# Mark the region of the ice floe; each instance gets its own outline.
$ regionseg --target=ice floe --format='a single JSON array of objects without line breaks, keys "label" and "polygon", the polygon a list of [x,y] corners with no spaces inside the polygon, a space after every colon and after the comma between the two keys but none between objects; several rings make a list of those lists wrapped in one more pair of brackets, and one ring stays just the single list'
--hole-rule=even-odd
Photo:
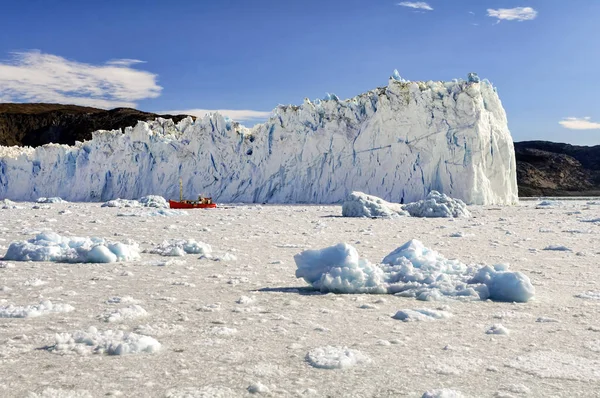
[{"label": "ice floe", "polygon": [[86,331],[79,330],[72,333],[64,333],[56,334],[55,339],[55,344],[48,347],[49,351],[57,353],[65,353],[74,352],[83,355],[92,353],[97,354],[119,355],[143,353],[152,353],[156,352],[161,348],[161,344],[153,338],[148,336],[142,336],[132,332],[105,330],[107,331],[99,331],[96,327],[91,327]]},{"label": "ice floe", "polygon": [[158,254],[162,256],[170,256],[174,257],[183,256],[186,254],[197,254],[203,257],[211,258],[212,250],[210,245],[202,242],[198,242],[192,239],[186,240],[166,240],[157,246],[145,251],[149,253]]},{"label": "ice floe", "polygon": [[119,261],[132,261],[140,258],[138,245],[134,241],[111,243],[102,238],[94,237],[65,237],[53,232],[41,232],[28,241],[19,241],[11,243],[3,260],[24,261],[39,261],[81,263],[107,263]]},{"label": "ice floe", "polygon": [[342,215],[345,217],[367,217],[371,218],[378,217],[405,216],[409,214],[402,209],[402,205],[388,202],[380,198],[360,192],[352,192],[344,202],[342,208]]},{"label": "ice floe", "polygon": [[53,303],[47,299],[38,304],[23,306],[7,305],[9,306],[0,306],[0,318],[26,318],[37,317],[53,313],[64,313],[73,311],[75,308],[68,304],[58,303]]},{"label": "ice floe", "polygon": [[519,272],[509,272],[507,265],[487,266],[468,266],[456,260],[449,260],[436,252],[426,247],[419,240],[411,240],[387,255],[380,264],[372,264],[368,260],[359,258],[356,248],[344,243],[320,250],[308,250],[293,256],[297,266],[296,277],[303,279],[321,292],[350,293],[395,294],[402,296],[415,297],[420,300],[434,300],[446,297],[472,299],[525,302],[533,298],[535,290],[527,276]]},{"label": "ice floe", "polygon": [[370,358],[358,350],[350,349],[346,347],[332,346],[325,346],[316,348],[308,352],[306,356],[307,363],[316,368],[327,369],[342,369],[352,367],[359,364],[367,364],[371,362]]},{"label": "ice floe", "polygon": [[413,217],[443,217],[447,218],[470,217],[471,215],[467,208],[467,206],[461,199],[454,199],[442,193],[436,191],[432,191],[427,195],[426,199],[404,205],[403,209],[409,213]]},{"label": "ice floe", "polygon": [[447,319],[453,316],[452,314],[446,311],[439,310],[423,309],[405,309],[397,312],[393,317],[395,319],[401,320],[405,322],[426,321],[439,320],[443,319]]}]

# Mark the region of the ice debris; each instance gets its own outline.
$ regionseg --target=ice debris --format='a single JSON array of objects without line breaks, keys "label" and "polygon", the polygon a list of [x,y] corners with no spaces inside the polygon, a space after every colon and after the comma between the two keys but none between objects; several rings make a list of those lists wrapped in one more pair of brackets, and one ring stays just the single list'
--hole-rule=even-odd
[{"label": "ice debris", "polygon": [[142,352],[153,353],[159,350],[161,345],[158,341],[151,337],[138,335],[132,332],[116,331],[109,330],[105,331],[98,331],[95,327],[91,327],[86,331],[77,331],[73,333],[66,333],[56,334],[55,339],[55,344],[49,347],[49,351],[60,353],[75,352],[83,355],[92,353],[98,354],[120,355],[142,353]]},{"label": "ice debris", "polygon": [[342,208],[342,215],[345,217],[370,217],[368,218],[379,217],[406,216],[409,214],[402,209],[402,205],[388,202],[380,198],[360,192],[352,192],[344,202]]},{"label": "ice debris", "polygon": [[68,203],[68,202],[59,197],[48,197],[50,198],[43,197],[39,197],[36,202],[39,203],[47,204],[64,203]]},{"label": "ice debris", "polygon": [[452,314],[446,311],[426,309],[417,309],[413,310],[409,309],[405,309],[397,312],[392,318],[404,321],[404,322],[427,321],[447,319],[453,316]]},{"label": "ice debris", "polygon": [[0,201],[0,207],[5,210],[12,209],[23,209],[23,207],[21,206],[19,206],[14,202],[8,199],[4,199]]},{"label": "ice debris", "polygon": [[52,313],[61,313],[70,312],[75,309],[69,304],[54,304],[48,300],[44,300],[39,304],[23,306],[19,306],[9,305],[0,307],[0,318],[25,318],[36,317]]},{"label": "ice debris", "polygon": [[342,369],[351,367],[360,364],[367,364],[371,362],[370,358],[358,350],[350,349],[346,347],[330,346],[326,346],[316,348],[308,352],[306,356],[307,363],[316,368],[329,369]]},{"label": "ice debris", "polygon": [[431,390],[426,392],[422,395],[422,398],[464,398],[464,395],[458,391],[444,388],[444,389]]},{"label": "ice debris", "polygon": [[467,217],[471,216],[466,204],[461,199],[454,199],[444,194],[432,190],[427,196],[426,199],[407,204],[390,203],[378,197],[360,192],[352,192],[344,202],[342,208],[342,215],[345,217],[384,217],[401,216],[424,217],[443,217],[448,218]]},{"label": "ice debris", "polygon": [[150,195],[139,198],[139,200],[134,200],[122,199],[118,198],[113,200],[110,200],[101,205],[101,207],[107,207],[128,208],[132,207],[135,208],[140,207],[163,208],[169,208],[169,204],[166,199],[161,196],[155,195]]},{"label": "ice debris", "polygon": [[41,232],[28,241],[19,241],[11,243],[3,260],[24,261],[44,261],[78,263],[107,263],[119,261],[132,261],[140,258],[138,245],[132,241],[112,243],[97,237],[64,237],[52,232]]},{"label": "ice debris", "polygon": [[501,335],[508,335],[511,333],[510,332],[507,328],[500,324],[496,324],[492,325],[486,329],[486,334]]},{"label": "ice debris", "polygon": [[461,199],[454,199],[444,194],[434,190],[427,195],[426,199],[407,204],[402,208],[405,210],[413,217],[444,217],[448,218],[469,217],[471,216],[466,204]]},{"label": "ice debris", "polygon": [[104,314],[100,317],[103,321],[111,323],[120,322],[142,318],[148,316],[148,314],[146,310],[137,304],[133,304],[127,307],[121,308],[108,312]]},{"label": "ice debris", "polygon": [[197,242],[192,239],[187,240],[166,240],[154,248],[146,251],[147,253],[159,254],[163,256],[174,256],[172,257],[183,256],[186,254],[198,254],[202,257],[211,258],[212,249],[210,245],[202,242]]},{"label": "ice debris", "polygon": [[392,294],[428,301],[450,297],[470,300],[487,299],[512,302],[526,302],[534,297],[535,290],[528,277],[520,272],[509,272],[507,265],[487,266],[468,266],[456,260],[449,260],[436,252],[426,247],[419,240],[411,240],[387,255],[380,264],[372,264],[368,260],[359,258],[357,250],[344,242],[321,250],[307,250],[294,256],[297,267],[296,276],[303,279],[321,292],[351,293]]}]

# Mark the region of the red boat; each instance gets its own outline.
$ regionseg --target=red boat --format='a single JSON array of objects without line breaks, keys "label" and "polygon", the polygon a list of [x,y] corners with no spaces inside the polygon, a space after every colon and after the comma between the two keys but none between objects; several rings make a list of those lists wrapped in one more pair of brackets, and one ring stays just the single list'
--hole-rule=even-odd
[{"label": "red boat", "polygon": [[183,188],[182,179],[180,179],[180,201],[169,200],[169,204],[170,208],[175,209],[183,209],[206,208],[216,208],[217,206],[212,200],[212,198],[199,196],[197,200],[183,200]]},{"label": "red boat", "polygon": [[215,208],[218,206],[212,202],[211,198],[206,198],[200,197],[198,201],[187,200],[179,201],[169,200],[169,204],[170,208],[175,209],[184,209],[205,208]]}]

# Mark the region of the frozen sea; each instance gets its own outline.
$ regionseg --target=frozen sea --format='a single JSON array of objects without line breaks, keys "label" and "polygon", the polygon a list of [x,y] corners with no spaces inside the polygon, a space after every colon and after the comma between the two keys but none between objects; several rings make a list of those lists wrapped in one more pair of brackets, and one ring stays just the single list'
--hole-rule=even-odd
[{"label": "frozen sea", "polygon": [[[341,218],[341,206],[289,206],[225,205],[213,210],[194,210],[172,213],[150,208],[102,208],[100,203],[17,203],[18,208],[0,210],[0,256],[5,255],[11,242],[33,239],[39,232],[52,231],[62,236],[97,237],[116,242],[136,241],[141,256],[109,264],[3,261],[0,270],[0,397],[237,397],[250,396],[297,397],[422,397],[427,391],[431,397],[600,397],[600,199],[587,198],[579,200],[527,200],[514,207],[469,206],[472,218],[445,219],[400,217],[388,219]],[[449,259],[457,259],[466,264],[510,264],[510,269],[528,275],[536,289],[535,299],[524,304],[461,300],[423,301],[391,295],[323,294],[310,289],[304,280],[295,277],[294,255],[306,249],[321,249],[344,241],[356,248],[361,256],[375,262],[411,239],[417,239]],[[210,258],[192,251],[166,250],[163,240],[192,240],[208,244],[212,250]]]}]

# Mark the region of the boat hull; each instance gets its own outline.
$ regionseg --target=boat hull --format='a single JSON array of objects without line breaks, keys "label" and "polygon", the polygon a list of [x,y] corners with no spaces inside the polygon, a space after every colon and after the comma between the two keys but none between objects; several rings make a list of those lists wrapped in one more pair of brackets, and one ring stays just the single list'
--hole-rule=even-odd
[{"label": "boat hull", "polygon": [[209,208],[215,208],[218,206],[214,203],[205,204],[197,203],[189,203],[170,200],[169,199],[169,204],[170,208],[175,209],[193,209],[198,208],[202,209]]}]

